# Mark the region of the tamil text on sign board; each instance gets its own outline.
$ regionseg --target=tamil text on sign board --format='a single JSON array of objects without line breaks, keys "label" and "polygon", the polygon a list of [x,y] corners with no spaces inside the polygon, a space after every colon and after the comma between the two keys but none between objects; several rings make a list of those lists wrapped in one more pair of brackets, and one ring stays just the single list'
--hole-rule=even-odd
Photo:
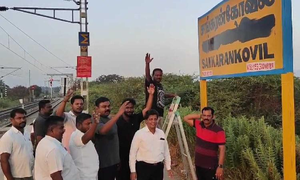
[{"label": "tamil text on sign board", "polygon": [[80,78],[87,77],[91,77],[91,73],[92,67],[91,57],[89,56],[78,56],[77,59],[77,77],[82,77]]},{"label": "tamil text on sign board", "polygon": [[[213,9],[198,19],[199,35],[200,70],[202,79],[245,76],[269,74],[279,74],[292,71],[292,55],[290,59],[287,54],[292,52],[291,33],[291,23],[290,12],[284,12],[290,9],[290,0],[225,0],[218,5]],[[285,13],[287,16],[285,20]]]}]

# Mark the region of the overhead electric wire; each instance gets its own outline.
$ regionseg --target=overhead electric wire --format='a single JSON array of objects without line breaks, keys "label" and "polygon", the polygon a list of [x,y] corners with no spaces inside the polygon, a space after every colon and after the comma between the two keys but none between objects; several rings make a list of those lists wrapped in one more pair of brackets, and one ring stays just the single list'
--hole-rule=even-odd
[{"label": "overhead electric wire", "polygon": [[5,17],[4,16],[0,14],[0,16],[16,28],[29,38],[45,50],[59,60],[70,66],[71,66],[70,64],[60,58],[50,51],[45,47],[34,39],[29,35],[26,33],[21,29]]},{"label": "overhead electric wire", "polygon": [[[63,73],[61,71],[57,70],[43,64],[34,57],[28,52],[14,39],[4,28],[0,26],[0,27],[8,36],[9,37],[20,47],[23,51],[36,61],[41,65],[50,68],[48,69],[52,69],[59,73]],[[4,46],[8,49],[9,49],[11,48]],[[1,44],[1,45],[5,46],[2,44]],[[24,57],[23,59],[25,59]]]},{"label": "overhead electric wire", "polygon": [[10,51],[14,54],[20,58],[24,60],[39,70],[43,73],[47,73],[46,72],[37,66],[32,63],[21,56],[9,48],[5,46],[5,45],[0,42],[0,46],[1,45],[6,48],[6,49]]},{"label": "overhead electric wire", "polygon": [[0,76],[0,78],[3,78],[21,69],[22,68],[17,68],[19,69],[16,69],[13,71],[2,76]]}]

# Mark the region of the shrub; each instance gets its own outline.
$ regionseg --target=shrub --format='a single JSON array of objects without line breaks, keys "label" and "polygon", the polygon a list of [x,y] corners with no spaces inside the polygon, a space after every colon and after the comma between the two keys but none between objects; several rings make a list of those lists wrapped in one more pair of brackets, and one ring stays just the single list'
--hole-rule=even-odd
[{"label": "shrub", "polygon": [[15,106],[19,105],[19,104],[18,100],[13,100],[6,98],[2,98],[4,99],[0,99],[0,110],[6,109],[11,107],[15,107]]}]

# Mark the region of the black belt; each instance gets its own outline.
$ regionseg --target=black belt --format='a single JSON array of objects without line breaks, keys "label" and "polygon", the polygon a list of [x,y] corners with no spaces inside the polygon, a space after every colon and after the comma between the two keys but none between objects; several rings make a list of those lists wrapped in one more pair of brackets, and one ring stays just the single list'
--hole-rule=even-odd
[{"label": "black belt", "polygon": [[155,166],[163,164],[163,162],[152,163],[148,163],[143,161],[137,161],[137,163],[139,163],[151,166]]}]

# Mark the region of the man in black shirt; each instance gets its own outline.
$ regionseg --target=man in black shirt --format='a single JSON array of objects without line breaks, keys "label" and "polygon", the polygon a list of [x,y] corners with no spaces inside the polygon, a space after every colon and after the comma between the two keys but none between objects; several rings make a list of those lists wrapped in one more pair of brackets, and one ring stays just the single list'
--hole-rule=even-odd
[{"label": "man in black shirt", "polygon": [[118,120],[117,122],[119,141],[119,149],[121,162],[120,167],[120,169],[117,176],[117,180],[130,180],[129,156],[129,153],[132,140],[136,131],[140,130],[140,124],[144,119],[144,117],[147,111],[151,109],[153,99],[153,95],[155,91],[155,87],[152,83],[147,90],[149,97],[145,108],[140,113],[136,114],[134,112],[134,107],[136,104],[135,100],[131,98],[124,99],[123,103],[122,104],[127,101],[129,102],[126,106],[125,112],[123,114]]},{"label": "man in black shirt", "polygon": [[153,58],[151,58],[150,54],[147,53],[145,59],[146,66],[145,67],[145,72],[146,76],[145,83],[145,87],[146,101],[148,98],[149,94],[147,91],[147,86],[148,88],[150,84],[154,84],[155,88],[155,91],[152,105],[151,109],[155,109],[159,114],[159,124],[158,122],[159,127],[162,127],[163,123],[162,118],[164,114],[165,98],[172,98],[176,96],[175,94],[169,94],[165,93],[163,86],[161,83],[162,79],[163,73],[162,69],[158,68],[155,68],[152,73],[152,77],[151,78],[150,71],[150,63],[152,62]]},{"label": "man in black shirt", "polygon": [[53,113],[53,109],[50,100],[41,100],[38,105],[39,107],[39,111],[38,116],[35,120],[33,125],[34,133],[34,141],[35,139],[34,147],[37,147],[38,144],[41,139],[45,137],[46,133],[46,119]]}]

